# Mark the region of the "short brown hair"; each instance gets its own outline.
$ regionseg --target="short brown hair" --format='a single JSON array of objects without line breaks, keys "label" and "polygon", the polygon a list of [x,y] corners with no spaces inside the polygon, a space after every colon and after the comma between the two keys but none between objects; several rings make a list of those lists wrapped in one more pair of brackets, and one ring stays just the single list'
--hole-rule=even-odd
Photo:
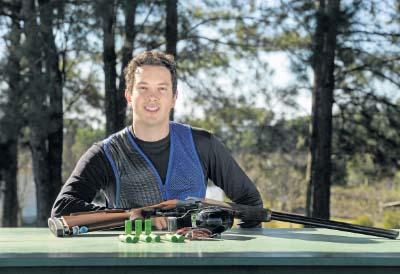
[{"label": "short brown hair", "polygon": [[126,86],[129,92],[132,91],[135,80],[135,73],[138,67],[145,65],[150,65],[161,66],[165,67],[169,70],[171,74],[172,88],[173,94],[176,94],[177,88],[177,79],[176,64],[173,55],[168,54],[158,51],[145,51],[135,56],[129,63],[124,70]]}]

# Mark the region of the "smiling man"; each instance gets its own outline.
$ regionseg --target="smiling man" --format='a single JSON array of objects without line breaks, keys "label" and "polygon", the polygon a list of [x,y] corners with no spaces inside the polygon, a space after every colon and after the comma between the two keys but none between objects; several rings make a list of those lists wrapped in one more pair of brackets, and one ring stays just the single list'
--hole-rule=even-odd
[{"label": "smiling man", "polygon": [[[133,112],[133,124],[93,145],[81,158],[55,201],[51,215],[57,217],[75,212],[96,210],[105,208],[92,203],[97,192],[101,191],[105,196],[108,208],[134,208],[156,204],[164,200],[175,199],[183,200],[189,197],[205,198],[208,178],[225,191],[227,196],[236,203],[262,207],[262,202],[259,192],[235,161],[223,144],[208,131],[169,121],[169,115],[175,104],[177,97],[177,78],[176,67],[173,57],[157,51],[147,51],[133,58],[125,70],[126,88],[125,97]],[[160,230],[167,226],[164,218],[154,218],[153,223]],[[257,222],[241,224],[243,228],[257,226]]]}]

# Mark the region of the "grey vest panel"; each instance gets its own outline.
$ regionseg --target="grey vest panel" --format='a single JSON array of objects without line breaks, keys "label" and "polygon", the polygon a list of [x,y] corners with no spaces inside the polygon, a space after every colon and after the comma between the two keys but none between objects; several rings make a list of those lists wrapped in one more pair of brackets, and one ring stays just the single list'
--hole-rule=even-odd
[{"label": "grey vest panel", "polygon": [[128,138],[129,133],[127,127],[119,132],[111,136],[103,142],[103,147],[106,152],[107,157],[113,167],[114,174],[116,179],[115,197],[115,201],[109,200],[110,206],[120,208],[132,208],[146,206],[156,204],[163,200],[159,185],[158,186],[156,175],[152,172],[143,156],[136,150],[132,146]]}]

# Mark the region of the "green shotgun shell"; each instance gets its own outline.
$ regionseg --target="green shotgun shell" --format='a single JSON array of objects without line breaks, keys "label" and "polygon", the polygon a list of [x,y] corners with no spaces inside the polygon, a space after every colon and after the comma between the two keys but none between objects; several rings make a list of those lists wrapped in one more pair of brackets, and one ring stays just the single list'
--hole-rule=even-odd
[{"label": "green shotgun shell", "polygon": [[140,240],[145,242],[150,243],[152,241],[152,237],[149,235],[141,234],[140,236]]},{"label": "green shotgun shell", "polygon": [[155,242],[161,242],[161,238],[160,235],[157,235],[152,233],[147,236],[151,237],[152,241]]},{"label": "green shotgun shell", "polygon": [[125,235],[130,235],[132,232],[132,221],[130,220],[125,220]]},{"label": "green shotgun shell", "polygon": [[185,236],[184,235],[174,234],[177,235],[178,241],[179,243],[183,243],[185,240]]},{"label": "green shotgun shell", "polygon": [[137,243],[139,241],[139,237],[138,237],[134,235],[119,235],[119,240],[126,243]]},{"label": "green shotgun shell", "polygon": [[178,239],[177,234],[165,234],[165,239],[172,242],[177,243],[178,241]]},{"label": "green shotgun shell", "polygon": [[141,219],[137,219],[136,221],[135,219],[135,232],[136,236],[140,236],[142,232],[142,221]]},{"label": "green shotgun shell", "polygon": [[146,219],[145,222],[145,234],[147,235],[151,234],[152,230],[152,223],[151,219]]}]

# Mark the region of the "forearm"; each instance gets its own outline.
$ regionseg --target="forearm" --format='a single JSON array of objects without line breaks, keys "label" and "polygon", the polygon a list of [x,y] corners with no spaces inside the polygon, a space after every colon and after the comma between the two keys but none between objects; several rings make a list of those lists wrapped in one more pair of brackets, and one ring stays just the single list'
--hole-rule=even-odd
[{"label": "forearm", "polygon": [[93,203],[96,194],[100,189],[104,189],[111,181],[110,175],[111,171],[108,165],[101,147],[97,145],[93,145],[81,158],[78,162],[74,170],[61,190],[53,206],[51,213],[51,217],[56,217],[69,214],[74,212],[89,211],[104,209],[104,206],[99,206]]},{"label": "forearm", "polygon": [[[234,159],[226,148],[215,138],[212,141],[212,148],[210,152],[209,171],[209,178],[218,186],[223,189],[226,195],[235,203],[240,204],[258,207],[263,207],[263,203],[259,192],[253,182],[248,177]],[[244,227],[257,227],[260,222],[247,222],[241,226]]]},{"label": "forearm", "polygon": [[96,205],[92,203],[87,202],[77,197],[72,196],[68,195],[62,195],[57,198],[57,199],[54,205],[51,213],[51,217],[59,217],[67,215],[71,214],[69,213],[88,211],[92,211],[105,209],[105,207],[103,206]]}]

